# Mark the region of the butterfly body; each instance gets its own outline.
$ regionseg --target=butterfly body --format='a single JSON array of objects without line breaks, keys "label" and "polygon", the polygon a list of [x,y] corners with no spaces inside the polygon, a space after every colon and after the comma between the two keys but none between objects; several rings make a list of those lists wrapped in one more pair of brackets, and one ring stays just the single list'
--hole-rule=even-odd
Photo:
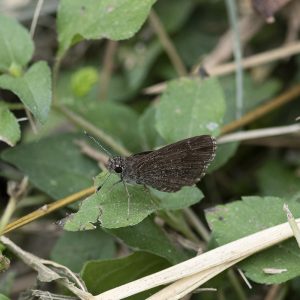
[{"label": "butterfly body", "polygon": [[152,187],[160,191],[169,192],[175,192],[186,186],[191,186],[200,181],[204,175],[209,163],[215,158],[216,145],[216,141],[214,137],[207,135],[203,135],[185,139],[163,147],[157,150],[143,152],[132,155],[128,157],[121,157],[119,156],[110,158],[107,165],[108,171],[118,173],[123,182],[141,184]]}]

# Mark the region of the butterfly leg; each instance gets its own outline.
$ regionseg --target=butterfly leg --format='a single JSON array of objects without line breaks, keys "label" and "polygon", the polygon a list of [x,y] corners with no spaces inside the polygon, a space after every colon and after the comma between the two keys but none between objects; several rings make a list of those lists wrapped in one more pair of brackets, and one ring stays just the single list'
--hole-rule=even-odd
[{"label": "butterfly leg", "polygon": [[130,204],[131,196],[129,192],[125,181],[123,179],[122,181],[124,186],[127,194],[128,196],[128,201],[127,216],[127,220],[129,219],[130,209]]}]

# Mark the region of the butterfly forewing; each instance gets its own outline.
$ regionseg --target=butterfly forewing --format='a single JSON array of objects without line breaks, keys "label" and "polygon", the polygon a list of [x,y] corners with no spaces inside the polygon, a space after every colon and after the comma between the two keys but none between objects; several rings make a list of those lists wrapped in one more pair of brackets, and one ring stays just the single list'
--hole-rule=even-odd
[{"label": "butterfly forewing", "polygon": [[215,139],[213,137],[206,135],[189,138],[169,145],[157,150],[136,154],[127,158],[126,159],[126,171],[123,175],[124,180],[135,181],[135,182],[147,185],[161,191],[173,192],[177,191],[183,187],[193,185],[201,179],[205,173],[207,167],[215,155],[216,145]]}]

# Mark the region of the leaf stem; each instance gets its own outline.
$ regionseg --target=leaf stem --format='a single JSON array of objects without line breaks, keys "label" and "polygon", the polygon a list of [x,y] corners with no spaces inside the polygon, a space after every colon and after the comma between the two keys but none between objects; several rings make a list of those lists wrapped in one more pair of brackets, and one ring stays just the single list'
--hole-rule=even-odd
[{"label": "leaf stem", "polygon": [[100,75],[99,100],[103,100],[107,99],[110,81],[114,65],[114,56],[116,52],[118,43],[116,41],[108,40],[106,45],[103,63],[103,67],[102,74]]},{"label": "leaf stem", "polygon": [[55,62],[53,66],[52,75],[52,103],[54,106],[57,102],[57,85],[59,73],[61,62],[63,58],[63,56],[58,56],[55,58]]},{"label": "leaf stem", "polygon": [[270,112],[297,98],[300,94],[300,84],[297,85],[284,92],[270,101],[245,114],[241,118],[230,123],[224,126],[223,127],[221,131],[222,134],[228,133],[233,131],[243,126],[248,124]]},{"label": "leaf stem", "polygon": [[232,285],[234,289],[235,290],[238,297],[238,299],[243,300],[247,300],[247,297],[237,277],[232,268],[230,268],[229,270],[228,268],[227,274]]},{"label": "leaf stem", "polygon": [[0,220],[0,233],[2,232],[5,227],[8,223],[11,217],[15,210],[17,201],[16,198],[11,196],[8,201],[8,203]]},{"label": "leaf stem", "polygon": [[96,188],[92,187],[88,188],[80,191],[69,196],[56,201],[54,203],[48,204],[47,204],[36,210],[26,215],[7,225],[1,233],[1,235],[12,231],[29,223],[58,209],[65,206],[75,202],[84,197],[86,197],[94,193]]},{"label": "leaf stem", "polygon": [[100,129],[95,126],[91,123],[73,111],[62,105],[55,104],[54,108],[56,109],[69,119],[71,122],[80,127],[84,129],[93,135],[101,140],[108,145],[114,150],[120,154],[125,156],[129,156],[131,154],[126,148],[119,144],[115,142],[113,138]]},{"label": "leaf stem", "polygon": [[186,217],[190,223],[195,229],[205,242],[208,242],[210,239],[210,234],[208,230],[206,228],[201,222],[192,209],[188,208],[185,208],[183,211]]},{"label": "leaf stem", "polygon": [[186,76],[188,73],[174,45],[168,35],[163,25],[154,10],[151,10],[150,14],[149,15],[149,20],[151,25],[155,31],[162,45],[170,59],[173,65],[179,76]]}]

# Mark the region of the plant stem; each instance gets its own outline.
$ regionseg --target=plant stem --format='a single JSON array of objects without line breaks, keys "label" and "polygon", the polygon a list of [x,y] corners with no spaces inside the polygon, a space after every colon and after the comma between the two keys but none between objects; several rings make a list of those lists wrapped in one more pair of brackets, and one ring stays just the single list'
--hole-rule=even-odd
[{"label": "plant stem", "polygon": [[238,297],[238,299],[243,300],[247,300],[247,297],[236,275],[232,269],[231,267],[229,270],[228,268],[227,274],[232,285],[234,289],[235,290]]},{"label": "plant stem", "polygon": [[3,230],[8,223],[11,217],[15,210],[16,206],[16,198],[11,196],[9,199],[8,203],[0,220],[0,232],[1,234]]},{"label": "plant stem", "polygon": [[176,49],[168,35],[163,25],[154,10],[151,10],[149,17],[149,20],[159,39],[162,45],[170,59],[173,65],[179,76],[186,76],[188,72],[187,71],[179,55],[178,54]]},{"label": "plant stem", "polygon": [[56,109],[64,115],[72,122],[76,125],[84,129],[96,137],[100,139],[114,150],[120,154],[125,156],[129,156],[131,154],[126,148],[115,142],[113,138],[83,118],[79,115],[62,105],[55,105],[54,108]]},{"label": "plant stem", "polygon": [[247,113],[239,119],[230,123],[226,125],[222,128],[221,133],[223,134],[234,131],[235,130],[243,126],[248,124],[270,112],[277,108],[278,108],[287,103],[297,98],[300,94],[300,84],[298,84],[287,91],[276,97],[270,101]]},{"label": "plant stem", "polygon": [[116,41],[108,40],[107,43],[105,51],[103,65],[103,69],[101,73],[100,78],[99,96],[100,100],[104,100],[107,99],[108,92],[109,88],[109,85],[113,69],[114,63],[114,56],[117,49],[117,47],[118,43]]},{"label": "plant stem", "polygon": [[190,223],[195,229],[205,242],[208,242],[210,239],[210,234],[208,230],[206,228],[201,222],[197,216],[192,209],[188,208],[187,208],[183,210],[183,211],[186,217]]},{"label": "plant stem", "polygon": [[9,232],[25,225],[35,220],[52,212],[53,211],[70,204],[75,202],[84,197],[86,197],[94,193],[96,188],[92,187],[88,188],[80,191],[69,196],[56,201],[54,203],[48,204],[47,204],[36,210],[22,217],[11,223],[6,226],[1,234],[5,234]]}]

